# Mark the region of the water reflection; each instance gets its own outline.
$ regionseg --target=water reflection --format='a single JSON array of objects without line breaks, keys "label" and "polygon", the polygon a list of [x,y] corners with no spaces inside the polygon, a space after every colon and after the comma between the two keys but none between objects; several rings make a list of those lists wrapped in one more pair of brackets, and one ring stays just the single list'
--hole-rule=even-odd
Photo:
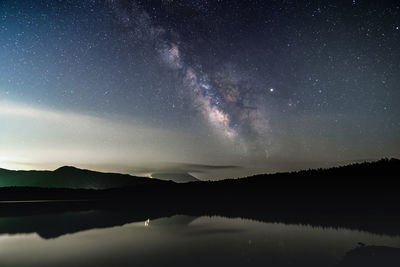
[{"label": "water reflection", "polygon": [[395,248],[384,246],[360,246],[360,247],[353,249],[346,253],[344,257],[336,267],[364,266],[377,266],[396,267],[400,266],[400,248]]},{"label": "water reflection", "polygon": [[[343,228],[305,225],[283,222],[273,222],[215,216],[162,215],[156,217],[152,212],[115,210],[88,210],[53,213],[33,214],[26,216],[0,216],[0,266],[146,266],[210,266],[320,266],[347,266],[349,260],[354,267],[369,255],[361,253],[355,260],[350,252],[360,248],[358,243],[366,244],[365,248],[393,248],[400,247],[400,235],[380,234]],[[393,254],[399,250],[391,250]],[[390,259],[395,262],[396,257]]]}]

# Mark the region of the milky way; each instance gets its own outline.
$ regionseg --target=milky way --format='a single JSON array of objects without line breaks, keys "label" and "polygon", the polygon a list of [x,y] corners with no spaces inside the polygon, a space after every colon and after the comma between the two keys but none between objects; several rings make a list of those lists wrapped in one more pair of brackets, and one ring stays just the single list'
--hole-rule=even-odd
[{"label": "milky way", "polygon": [[[179,34],[171,28],[169,32],[164,28],[153,23],[150,16],[135,2],[118,1],[114,0],[109,2],[117,18],[123,26],[129,29],[127,34],[131,37],[133,42],[152,40],[156,52],[165,65],[172,71],[178,72],[178,77],[182,78],[182,84],[191,96],[194,108],[199,111],[212,127],[225,137],[232,139],[237,138],[243,125],[260,136],[266,134],[267,122],[265,118],[258,119],[252,110],[258,107],[248,108],[239,105],[240,95],[238,85],[233,82],[230,86],[226,87],[222,84],[218,84],[219,91],[214,87],[215,81],[211,81],[206,73],[197,71],[182,59]],[[171,35],[171,31],[175,33],[174,41],[167,39]],[[202,66],[197,66],[198,69],[202,69]]]},{"label": "milky way", "polygon": [[0,1],[0,160],[0,165],[29,168],[54,168],[63,164],[76,165],[110,171],[160,170],[161,166],[173,166],[183,172],[195,171],[185,168],[191,164],[236,167],[199,170],[193,174],[198,177],[217,178],[314,167],[323,167],[367,159],[386,157],[400,157],[400,29],[400,5],[398,1],[279,1],[121,0],[61,1],[41,0]]}]

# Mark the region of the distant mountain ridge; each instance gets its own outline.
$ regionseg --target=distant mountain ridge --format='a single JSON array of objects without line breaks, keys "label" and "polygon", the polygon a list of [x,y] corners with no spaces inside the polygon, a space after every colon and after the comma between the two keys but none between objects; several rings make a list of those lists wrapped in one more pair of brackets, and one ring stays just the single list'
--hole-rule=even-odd
[{"label": "distant mountain ridge", "polygon": [[16,171],[0,169],[0,187],[32,187],[55,188],[86,189],[104,189],[141,186],[157,186],[176,185],[176,183],[192,181],[187,188],[203,188],[233,191],[251,190],[281,190],[285,191],[316,188],[320,190],[328,190],[332,189],[343,190],[372,188],[379,188],[389,190],[395,189],[391,185],[397,185],[400,180],[400,159],[383,159],[378,161],[353,164],[325,169],[317,169],[286,173],[264,174],[243,178],[204,182],[200,181],[188,174],[155,173],[152,178],[132,176],[127,174],[107,173],[81,169],[70,166],[65,166],[52,171]]},{"label": "distant mountain ridge", "polygon": [[64,166],[52,171],[15,171],[3,169],[0,169],[0,187],[22,186],[27,187],[61,188],[84,189],[104,189],[129,186],[152,185],[162,185],[170,182],[144,177],[131,176],[127,174],[111,173],[106,173],[77,168],[70,166]]}]

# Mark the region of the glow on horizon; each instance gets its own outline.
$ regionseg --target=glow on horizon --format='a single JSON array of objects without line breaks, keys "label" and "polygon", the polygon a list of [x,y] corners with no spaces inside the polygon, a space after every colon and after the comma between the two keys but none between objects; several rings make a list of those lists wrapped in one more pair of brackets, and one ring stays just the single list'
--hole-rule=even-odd
[{"label": "glow on horizon", "polygon": [[[0,120],[3,126],[0,135],[0,168],[16,170],[53,170],[64,165],[72,165],[77,167],[109,172],[120,172],[143,176],[151,176],[152,170],[163,171],[161,166],[162,162],[196,162],[197,155],[190,151],[199,151],[205,140],[199,141],[198,137],[194,138],[193,136],[178,129],[167,129],[158,127],[131,117],[127,118],[117,116],[101,117],[32,106],[21,103],[2,100],[0,104]],[[216,154],[225,152],[220,146],[208,146],[211,152],[203,154]],[[143,170],[135,170],[135,167],[143,169],[143,165],[150,168]]]},{"label": "glow on horizon", "polygon": [[13,170],[27,170],[36,169],[36,166],[29,164],[27,159],[22,159],[4,156],[0,156],[0,168],[4,169]]},{"label": "glow on horizon", "polygon": [[[174,135],[163,129],[158,129],[140,122],[130,121],[117,122],[109,118],[101,118],[84,114],[72,113],[35,107],[13,102],[0,101],[0,118],[4,127],[0,133],[1,148],[0,153],[0,167],[10,169],[52,169],[64,165],[77,165],[110,163],[128,163],[127,159],[140,163],[144,159],[153,159],[155,155],[154,150],[158,150],[158,154],[165,154],[166,148],[161,145],[157,147],[153,142],[163,136],[169,140]],[[174,155],[173,151],[169,150],[170,155]],[[135,156],[140,150],[140,157]]]}]

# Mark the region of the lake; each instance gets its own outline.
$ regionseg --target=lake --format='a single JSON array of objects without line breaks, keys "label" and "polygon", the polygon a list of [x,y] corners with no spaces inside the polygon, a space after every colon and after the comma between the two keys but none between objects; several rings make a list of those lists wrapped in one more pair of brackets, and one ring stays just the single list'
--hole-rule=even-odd
[{"label": "lake", "polygon": [[[24,216],[10,215],[0,217],[0,266],[131,266],[346,266],[344,258],[353,252],[365,248],[381,248],[385,251],[392,249],[396,255],[400,244],[400,236],[396,234],[385,234],[341,227],[272,221],[260,221],[236,217],[175,215],[163,216],[147,216],[142,210],[139,217],[131,213],[135,211],[123,212],[89,210],[53,213],[33,214]],[[367,254],[361,254],[361,258],[350,266],[355,266],[364,259],[369,262]],[[380,266],[391,266],[389,262]]]}]

